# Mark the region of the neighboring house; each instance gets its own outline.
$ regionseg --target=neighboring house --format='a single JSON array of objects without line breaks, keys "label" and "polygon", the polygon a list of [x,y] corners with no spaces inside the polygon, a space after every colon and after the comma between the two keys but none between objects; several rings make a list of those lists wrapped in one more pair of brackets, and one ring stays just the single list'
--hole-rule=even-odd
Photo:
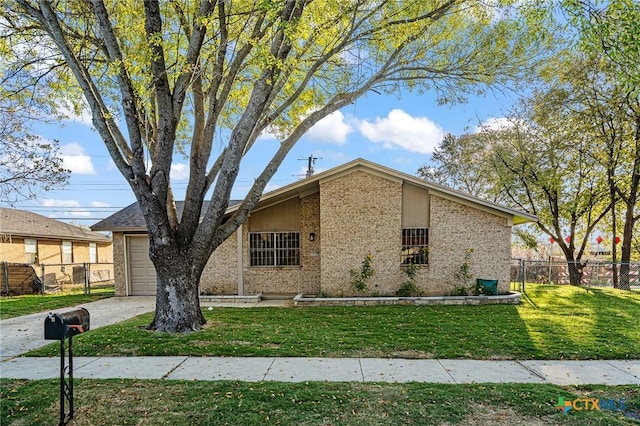
[{"label": "neighboring house", "polygon": [[[112,276],[112,265],[113,259],[111,239],[103,234],[62,222],[31,212],[7,208],[0,208],[0,262],[11,264],[24,264],[45,265],[45,279],[48,285],[61,281],[75,282],[72,267],[65,269],[62,265],[76,265],[88,263],[104,263],[108,264],[91,270],[96,273],[98,269],[104,269],[103,275],[108,274]],[[40,274],[40,268],[36,268],[36,272]]]},{"label": "neighboring house", "polygon": [[[450,293],[459,284],[454,277],[467,256],[472,278],[499,279],[499,291],[506,292],[509,288],[511,226],[538,220],[535,216],[494,204],[377,164],[359,159],[265,194],[247,221],[213,253],[201,278],[201,293],[222,295],[275,294],[306,294],[344,296],[358,294],[351,282],[350,270],[359,270],[364,259],[370,255],[375,273],[367,283],[370,294],[393,295],[407,278],[403,271],[410,262],[419,267],[415,282],[425,295],[442,295]],[[113,232],[116,291],[119,295],[155,295],[155,271],[148,257],[148,242],[144,220],[136,203],[95,224],[92,229]],[[239,204],[233,204],[226,211],[230,215]]]}]

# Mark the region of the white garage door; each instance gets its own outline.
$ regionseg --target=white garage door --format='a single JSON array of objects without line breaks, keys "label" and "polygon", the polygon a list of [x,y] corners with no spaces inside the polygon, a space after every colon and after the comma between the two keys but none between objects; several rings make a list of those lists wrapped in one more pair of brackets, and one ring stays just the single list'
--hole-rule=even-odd
[{"label": "white garage door", "polygon": [[145,295],[156,295],[156,273],[152,262],[150,261],[148,253],[149,249],[149,242],[147,236],[127,236],[128,265],[128,280],[130,288],[130,295],[134,295],[138,296]]}]

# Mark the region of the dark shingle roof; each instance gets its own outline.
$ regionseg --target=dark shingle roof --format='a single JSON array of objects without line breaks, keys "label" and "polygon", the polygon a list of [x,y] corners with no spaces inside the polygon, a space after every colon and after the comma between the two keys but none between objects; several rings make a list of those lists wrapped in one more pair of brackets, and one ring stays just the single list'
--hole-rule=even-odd
[{"label": "dark shingle roof", "polygon": [[95,231],[139,231],[146,230],[145,221],[137,201],[106,218],[91,226],[91,229]]},{"label": "dark shingle roof", "polygon": [[[92,226],[91,229],[95,231],[105,231],[126,232],[147,231],[144,217],[138,203],[136,202],[115,213]],[[182,214],[184,205],[184,201],[176,201],[176,210],[179,218]],[[240,200],[231,200],[228,205],[232,206],[241,202]],[[205,200],[202,210],[206,212],[209,202]]]},{"label": "dark shingle roof", "polygon": [[102,234],[37,214],[32,212],[7,208],[0,208],[0,233],[13,236],[58,239],[76,240],[98,242],[110,242],[110,238]]}]

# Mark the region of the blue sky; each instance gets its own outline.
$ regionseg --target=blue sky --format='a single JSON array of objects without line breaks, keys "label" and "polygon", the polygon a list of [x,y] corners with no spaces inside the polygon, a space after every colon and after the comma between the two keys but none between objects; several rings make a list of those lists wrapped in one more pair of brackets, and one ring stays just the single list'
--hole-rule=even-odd
[{"label": "blue sky", "polygon": [[[318,158],[315,164],[315,173],[332,168],[359,157],[414,175],[419,167],[430,161],[431,154],[446,131],[458,135],[466,131],[473,131],[477,124],[501,118],[514,101],[515,96],[495,93],[471,97],[467,103],[450,106],[439,106],[434,94],[405,94],[398,96],[370,93],[352,105],[326,118],[309,131],[292,150],[268,185],[267,191],[289,184],[303,177],[307,167],[307,158],[311,155]],[[89,226],[135,201],[133,193],[115,167],[99,136],[87,115],[53,125],[39,125],[33,130],[43,138],[59,140],[64,166],[72,171],[69,184],[63,189],[41,193],[38,199],[16,203],[15,207],[76,224]],[[269,136],[259,139],[243,162],[232,194],[232,198],[242,198],[253,181],[262,170],[270,153],[274,152],[277,141]],[[175,155],[172,170],[172,178],[176,199],[182,199],[186,185],[188,160]]]}]

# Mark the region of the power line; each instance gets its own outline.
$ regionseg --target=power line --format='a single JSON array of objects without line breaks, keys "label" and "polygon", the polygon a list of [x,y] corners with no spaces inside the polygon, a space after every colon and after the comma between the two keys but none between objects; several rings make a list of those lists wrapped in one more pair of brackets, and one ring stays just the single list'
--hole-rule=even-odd
[{"label": "power line", "polygon": [[74,222],[72,221],[100,221],[106,219],[104,218],[96,218],[92,217],[90,218],[70,217],[47,217],[50,219],[61,220]]},{"label": "power line", "polygon": [[101,207],[93,206],[49,206],[40,205],[36,206],[25,206],[30,209],[45,210],[59,210],[64,209],[65,211],[70,210],[68,211],[73,211],[73,209],[83,210],[106,211],[117,209],[122,209],[128,206],[99,206]]}]

